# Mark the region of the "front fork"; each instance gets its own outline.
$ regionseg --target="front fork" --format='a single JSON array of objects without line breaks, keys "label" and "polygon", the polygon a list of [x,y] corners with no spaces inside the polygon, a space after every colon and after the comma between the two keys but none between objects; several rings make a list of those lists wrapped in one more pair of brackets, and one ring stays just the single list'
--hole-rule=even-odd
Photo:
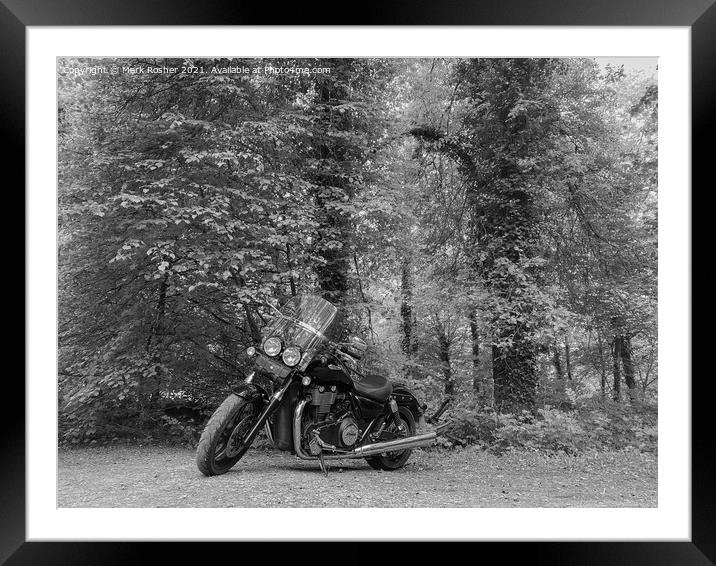
[{"label": "front fork", "polygon": [[[293,371],[285,380],[279,389],[278,388],[270,398],[269,402],[259,416],[257,420],[244,438],[241,444],[250,445],[256,437],[269,418],[280,404],[283,397],[293,381]],[[253,377],[253,373],[245,380],[250,383]]]}]

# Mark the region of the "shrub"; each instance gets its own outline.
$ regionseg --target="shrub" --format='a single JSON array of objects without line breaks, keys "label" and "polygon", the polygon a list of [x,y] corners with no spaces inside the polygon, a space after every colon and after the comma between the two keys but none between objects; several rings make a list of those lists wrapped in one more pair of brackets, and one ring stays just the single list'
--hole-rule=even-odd
[{"label": "shrub", "polygon": [[547,406],[534,413],[526,412],[519,414],[500,414],[475,407],[460,406],[450,413],[454,422],[447,429],[442,445],[475,444],[499,453],[512,448],[573,454],[592,449],[622,449],[630,447],[646,452],[655,452],[657,448],[657,405],[641,402],[623,404],[601,399],[589,399],[584,403],[579,403],[574,410],[566,411]]},{"label": "shrub", "polygon": [[500,451],[510,447],[557,452],[575,453],[582,450],[588,445],[586,432],[573,414],[554,409],[549,408],[538,410],[538,415],[534,416],[529,413],[523,413],[519,415],[500,415],[499,420],[500,426],[496,429],[494,449]]}]

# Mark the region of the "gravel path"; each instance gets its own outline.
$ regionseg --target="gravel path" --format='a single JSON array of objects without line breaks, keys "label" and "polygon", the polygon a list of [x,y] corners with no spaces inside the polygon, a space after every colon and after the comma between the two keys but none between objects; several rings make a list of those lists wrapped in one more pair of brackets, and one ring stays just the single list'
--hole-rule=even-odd
[{"label": "gravel path", "polygon": [[123,445],[59,450],[58,507],[655,507],[657,503],[657,455],[634,452],[611,452],[572,456],[548,456],[527,452],[512,452],[500,457],[471,447],[449,451],[435,449],[414,451],[406,467],[396,472],[374,471],[362,460],[333,461],[328,478],[324,476],[315,462],[301,460],[284,452],[254,448],[226,475],[204,478],[196,468],[193,451],[176,447]]}]

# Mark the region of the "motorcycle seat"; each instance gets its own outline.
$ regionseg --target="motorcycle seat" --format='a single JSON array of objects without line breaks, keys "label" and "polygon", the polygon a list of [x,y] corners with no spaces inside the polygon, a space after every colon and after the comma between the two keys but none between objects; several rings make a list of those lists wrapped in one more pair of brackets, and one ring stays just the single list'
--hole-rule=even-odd
[{"label": "motorcycle seat", "polygon": [[353,384],[356,392],[360,395],[376,401],[382,403],[386,401],[392,392],[392,384],[385,377],[375,374],[367,374],[359,378],[353,378]]}]

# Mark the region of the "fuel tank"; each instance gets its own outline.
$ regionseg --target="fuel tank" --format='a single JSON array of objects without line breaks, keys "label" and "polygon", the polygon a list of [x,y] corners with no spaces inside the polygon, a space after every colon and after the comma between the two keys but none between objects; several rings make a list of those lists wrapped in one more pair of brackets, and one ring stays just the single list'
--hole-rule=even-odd
[{"label": "fuel tank", "polygon": [[344,373],[342,369],[336,369],[329,367],[317,366],[310,369],[310,374],[318,385],[333,385],[340,386],[345,390],[353,389],[353,384],[349,376]]}]

